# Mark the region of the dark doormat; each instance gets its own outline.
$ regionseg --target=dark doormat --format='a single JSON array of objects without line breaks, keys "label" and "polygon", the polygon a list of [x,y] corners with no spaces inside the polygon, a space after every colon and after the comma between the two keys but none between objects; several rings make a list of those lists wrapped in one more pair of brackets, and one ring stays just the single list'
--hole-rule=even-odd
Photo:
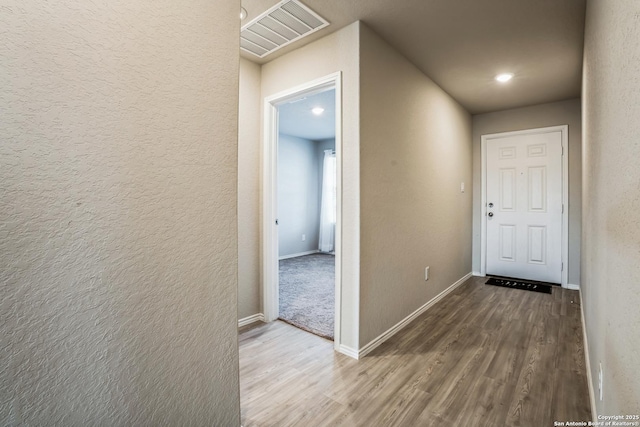
[{"label": "dark doormat", "polygon": [[509,288],[512,288],[531,291],[550,294],[552,293],[552,289],[550,285],[546,285],[537,283],[530,283],[523,281],[515,279],[506,279],[491,277],[484,284],[498,286]]}]

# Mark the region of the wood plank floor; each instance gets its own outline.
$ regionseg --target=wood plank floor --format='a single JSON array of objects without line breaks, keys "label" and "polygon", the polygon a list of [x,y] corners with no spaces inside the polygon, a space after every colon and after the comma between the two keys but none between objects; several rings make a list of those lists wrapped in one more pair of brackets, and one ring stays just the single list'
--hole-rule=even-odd
[{"label": "wood plank floor", "polygon": [[333,352],[333,343],[282,322],[247,327],[240,331],[240,372],[242,419],[244,427],[290,426],[553,426],[555,421],[590,421],[589,399],[585,367],[578,292],[554,287],[552,295],[484,285],[484,278],[471,278],[400,332],[360,361]]}]

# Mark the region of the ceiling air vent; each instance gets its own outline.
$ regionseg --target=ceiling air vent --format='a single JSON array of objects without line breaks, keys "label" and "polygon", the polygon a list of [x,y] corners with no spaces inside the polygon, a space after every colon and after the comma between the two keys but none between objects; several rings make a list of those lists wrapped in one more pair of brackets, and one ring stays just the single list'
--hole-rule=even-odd
[{"label": "ceiling air vent", "polygon": [[286,0],[279,3],[241,28],[240,46],[242,50],[262,58],[279,49],[317,31],[329,25],[327,21],[306,6],[296,0]]}]

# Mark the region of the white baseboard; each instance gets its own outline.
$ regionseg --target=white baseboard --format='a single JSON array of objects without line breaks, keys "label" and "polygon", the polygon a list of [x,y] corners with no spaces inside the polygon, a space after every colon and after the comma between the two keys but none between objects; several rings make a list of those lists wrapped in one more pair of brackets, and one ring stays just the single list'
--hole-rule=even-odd
[{"label": "white baseboard", "polygon": [[598,419],[596,407],[595,392],[593,385],[590,362],[589,351],[588,338],[586,330],[586,326],[584,310],[584,301],[582,293],[579,287],[580,295],[580,302],[581,316],[583,335],[584,346],[585,360],[585,366],[586,370],[589,394],[590,398],[591,414],[592,419],[594,422],[599,420]]},{"label": "white baseboard", "polygon": [[394,326],[370,342],[359,350],[356,358],[361,358],[372,351],[408,325],[409,323],[422,314],[447,295],[458,287],[472,276],[472,273],[468,273],[463,277],[447,288]]},{"label": "white baseboard", "polygon": [[474,272],[470,273],[473,275],[471,276],[478,277],[486,277],[486,275],[479,272],[474,271]]},{"label": "white baseboard", "polygon": [[347,346],[341,344],[337,349],[338,352],[355,359],[358,359],[358,351]]},{"label": "white baseboard", "polygon": [[259,321],[264,322],[265,320],[264,314],[260,313],[257,313],[257,314],[247,317],[238,320],[238,326],[239,328]]},{"label": "white baseboard", "polygon": [[566,285],[566,289],[572,290],[576,290],[578,291],[580,290],[580,286],[575,284],[570,284],[570,283]]},{"label": "white baseboard", "polygon": [[298,257],[307,255],[314,254],[319,252],[319,250],[311,250],[313,251],[308,251],[299,253],[281,256],[277,259],[281,260]]}]

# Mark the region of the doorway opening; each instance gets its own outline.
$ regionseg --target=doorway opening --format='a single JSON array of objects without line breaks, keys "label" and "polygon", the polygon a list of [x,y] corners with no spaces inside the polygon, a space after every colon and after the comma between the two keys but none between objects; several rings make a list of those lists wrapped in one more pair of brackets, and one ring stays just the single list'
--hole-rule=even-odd
[{"label": "doorway opening", "polygon": [[340,300],[341,278],[340,272],[341,212],[341,99],[340,74],[337,73],[269,97],[265,101],[263,217],[263,279],[264,314],[267,322],[279,319],[312,333],[334,341],[334,347],[338,349],[340,341]]},{"label": "doorway opening", "polygon": [[567,288],[568,275],[568,125],[494,134],[482,136],[481,143],[482,162],[481,251],[481,274],[560,284]]},{"label": "doorway opening", "polygon": [[335,89],[293,99],[278,105],[277,192],[279,267],[279,319],[307,331],[331,340],[334,334],[335,262],[336,174],[335,141]]}]

